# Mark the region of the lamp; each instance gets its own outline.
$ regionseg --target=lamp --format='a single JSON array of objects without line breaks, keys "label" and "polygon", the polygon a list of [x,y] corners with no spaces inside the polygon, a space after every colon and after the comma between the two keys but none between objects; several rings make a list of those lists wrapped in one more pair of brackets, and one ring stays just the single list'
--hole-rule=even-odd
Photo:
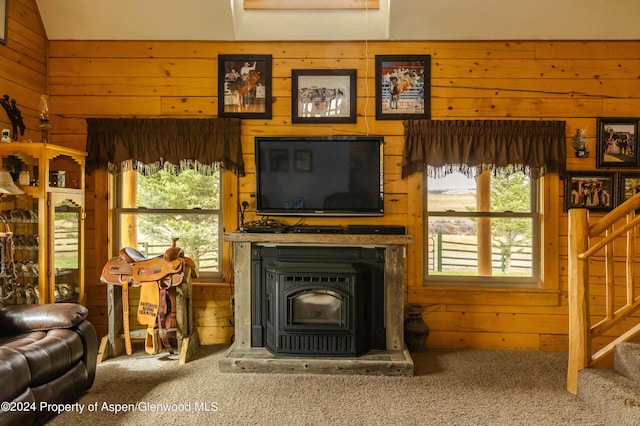
[{"label": "lamp", "polygon": [[589,156],[589,152],[586,150],[587,146],[586,129],[580,129],[576,129],[576,133],[573,137],[571,141],[572,147],[574,148],[576,157],[585,158]]},{"label": "lamp", "polygon": [[41,130],[41,142],[46,143],[48,142],[48,135],[51,128],[51,125],[49,121],[49,115],[48,96],[43,93],[40,97],[40,107],[39,126]]}]

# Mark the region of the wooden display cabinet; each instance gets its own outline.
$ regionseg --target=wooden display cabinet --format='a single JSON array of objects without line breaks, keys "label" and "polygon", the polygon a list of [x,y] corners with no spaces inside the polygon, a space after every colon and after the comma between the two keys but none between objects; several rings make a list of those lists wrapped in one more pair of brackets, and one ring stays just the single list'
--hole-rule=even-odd
[{"label": "wooden display cabinet", "polygon": [[5,237],[5,249],[0,253],[2,268],[0,275],[0,295],[5,305],[12,304],[70,302],[85,304],[84,277],[84,222],[85,152],[45,143],[20,143],[0,143],[0,157],[3,169],[11,173],[14,180],[25,193],[20,195],[3,194],[0,198],[0,212],[10,234],[13,246],[13,260]]}]

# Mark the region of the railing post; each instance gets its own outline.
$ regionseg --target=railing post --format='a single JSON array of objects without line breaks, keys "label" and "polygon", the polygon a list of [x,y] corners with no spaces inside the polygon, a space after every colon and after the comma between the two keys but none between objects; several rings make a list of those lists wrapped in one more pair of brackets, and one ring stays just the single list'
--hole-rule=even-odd
[{"label": "railing post", "polygon": [[437,235],[437,269],[436,269],[438,272],[442,272],[442,232],[438,232]]},{"label": "railing post", "polygon": [[588,259],[580,259],[578,255],[588,250],[589,236],[589,218],[587,209],[570,209],[568,229],[569,236],[568,245],[568,299],[569,321],[569,347],[567,389],[572,395],[577,393],[578,372],[589,366],[591,357],[590,323],[589,302]]}]

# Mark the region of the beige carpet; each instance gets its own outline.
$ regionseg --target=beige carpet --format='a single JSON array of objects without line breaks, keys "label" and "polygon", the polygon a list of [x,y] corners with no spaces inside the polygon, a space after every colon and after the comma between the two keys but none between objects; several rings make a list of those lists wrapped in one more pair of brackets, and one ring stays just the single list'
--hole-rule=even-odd
[{"label": "beige carpet", "polygon": [[[222,373],[218,372],[218,360],[227,348],[223,346],[203,346],[198,350],[197,359],[185,365],[178,365],[177,357],[165,353],[151,358],[138,347],[132,356],[108,360],[99,365],[94,386],[77,404],[85,412],[67,411],[51,421],[50,425],[193,425],[484,425],[604,425],[602,419],[565,390],[566,354],[553,352],[470,350],[428,350],[412,354],[416,367],[416,375],[412,377]],[[115,413],[116,408],[134,410]]]}]

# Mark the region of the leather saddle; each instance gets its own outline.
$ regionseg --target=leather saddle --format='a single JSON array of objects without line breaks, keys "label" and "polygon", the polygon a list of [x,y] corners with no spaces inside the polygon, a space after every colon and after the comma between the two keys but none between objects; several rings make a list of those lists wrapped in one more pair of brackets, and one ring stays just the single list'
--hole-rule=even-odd
[{"label": "leather saddle", "polygon": [[138,322],[143,325],[147,325],[147,333],[145,341],[145,351],[150,354],[160,353],[161,347],[159,342],[160,338],[164,347],[173,355],[173,349],[168,339],[167,330],[171,325],[171,299],[167,290],[171,287],[179,285],[183,282],[185,271],[185,265],[191,266],[193,272],[197,277],[197,270],[192,259],[185,256],[183,250],[176,246],[177,238],[174,238],[171,247],[165,250],[163,255],[151,258],[147,258],[136,249],[129,247],[124,247],[119,250],[119,255],[112,258],[104,265],[101,275],[101,282],[109,284],[120,285],[123,289],[123,323],[125,343],[127,354],[132,353],[129,320],[128,286],[140,287],[140,302],[138,306],[137,315]]},{"label": "leather saddle", "polygon": [[130,247],[120,248],[119,255],[110,259],[104,266],[101,277],[101,281],[105,283],[118,284],[125,282],[134,287],[138,287],[147,282],[160,282],[167,287],[178,285],[182,282],[184,275],[184,269],[185,259],[183,254],[182,257],[167,257],[166,253],[162,257],[146,258],[140,252]]}]

